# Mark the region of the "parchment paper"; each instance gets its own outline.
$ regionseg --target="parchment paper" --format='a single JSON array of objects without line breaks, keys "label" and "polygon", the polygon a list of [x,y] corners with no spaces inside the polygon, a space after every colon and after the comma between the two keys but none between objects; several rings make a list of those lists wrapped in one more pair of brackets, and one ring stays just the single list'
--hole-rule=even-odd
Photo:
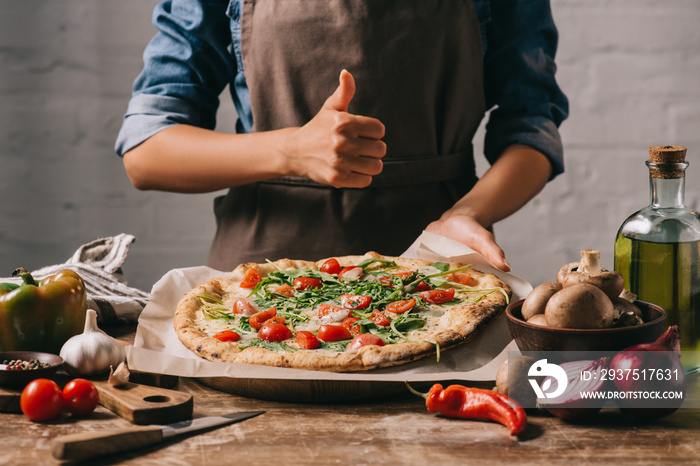
[{"label": "parchment paper", "polygon": [[[490,323],[470,341],[458,347],[441,353],[439,362],[433,357],[427,357],[420,360],[393,368],[380,369],[358,373],[335,373],[271,367],[245,364],[214,362],[202,359],[181,344],[173,328],[173,315],[177,304],[183,295],[193,288],[211,278],[229,273],[202,266],[172,270],[154,285],[151,294],[151,299],[144,309],[139,319],[134,345],[127,348],[127,361],[129,368],[139,371],[187,377],[213,377],[222,376],[242,378],[318,380],[428,381],[452,380],[481,381],[493,380],[501,363],[518,350],[510,336],[505,318],[503,314]],[[495,274],[509,285],[513,292],[512,301],[524,298],[533,289],[529,283],[513,274],[501,272],[488,263],[484,257],[458,242],[429,232],[424,232],[402,256],[433,261],[456,262],[471,264],[482,271]]]}]

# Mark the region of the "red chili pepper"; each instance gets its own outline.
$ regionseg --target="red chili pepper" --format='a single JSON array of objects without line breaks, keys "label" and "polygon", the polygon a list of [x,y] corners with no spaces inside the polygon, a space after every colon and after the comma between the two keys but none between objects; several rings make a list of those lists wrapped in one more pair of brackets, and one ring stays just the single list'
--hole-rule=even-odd
[{"label": "red chili pepper", "polygon": [[451,385],[444,389],[442,385],[438,384],[433,385],[427,394],[418,392],[408,385],[409,391],[426,399],[426,405],[429,412],[438,412],[447,417],[465,419],[485,419],[497,421],[510,429],[512,435],[517,435],[525,429],[527,422],[525,411],[516,401],[504,395],[491,390],[468,387],[457,385]]}]

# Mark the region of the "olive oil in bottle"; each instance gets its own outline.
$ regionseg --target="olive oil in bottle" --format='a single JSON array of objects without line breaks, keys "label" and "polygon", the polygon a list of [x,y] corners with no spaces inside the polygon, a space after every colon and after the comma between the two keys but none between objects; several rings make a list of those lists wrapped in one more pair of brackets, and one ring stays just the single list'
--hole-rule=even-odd
[{"label": "olive oil in bottle", "polygon": [[680,343],[682,351],[698,352],[700,348],[700,217],[684,205],[685,171],[689,164],[685,160],[686,148],[678,146],[656,146],[649,148],[650,159],[647,163],[650,171],[650,204],[625,220],[618,231],[615,243],[615,270],[624,276],[627,288],[641,299],[666,309],[668,325],[678,325],[681,334]]}]

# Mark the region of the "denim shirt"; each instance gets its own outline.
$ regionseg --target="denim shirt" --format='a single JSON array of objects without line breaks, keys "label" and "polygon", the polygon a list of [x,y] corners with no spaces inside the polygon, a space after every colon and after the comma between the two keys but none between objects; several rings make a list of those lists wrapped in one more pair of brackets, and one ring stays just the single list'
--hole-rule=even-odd
[{"label": "denim shirt", "polygon": [[[153,10],[153,24],[159,31],[147,46],[144,55],[144,68],[133,84],[133,94],[114,148],[120,156],[163,129],[176,124],[186,124],[209,129],[215,128],[220,95],[228,84],[238,117],[236,133],[248,133],[253,125],[250,101],[242,62],[240,42],[242,0],[165,0]],[[558,33],[551,14],[549,0],[474,0],[483,42],[485,108],[490,109],[484,144],[484,152],[488,162],[493,163],[508,145],[525,144],[538,150],[548,157],[553,167],[552,178],[563,172],[563,149],[558,128],[568,114],[568,101],[556,82],[554,58],[558,41]]]}]

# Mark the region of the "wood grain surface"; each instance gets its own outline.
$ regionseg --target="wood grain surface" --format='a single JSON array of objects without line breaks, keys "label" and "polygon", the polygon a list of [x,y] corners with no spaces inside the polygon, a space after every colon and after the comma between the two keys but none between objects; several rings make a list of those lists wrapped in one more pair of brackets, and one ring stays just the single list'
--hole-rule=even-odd
[{"label": "wood grain surface", "polygon": [[[449,419],[427,412],[424,400],[407,392],[356,402],[305,404],[259,400],[220,392],[191,379],[181,379],[174,389],[193,395],[195,417],[224,414],[237,411],[265,410],[265,414],[246,421],[197,434],[168,440],[158,445],[92,460],[90,465],[109,465],[120,464],[145,466],[218,464],[261,465],[287,463],[311,465],[351,464],[423,465],[481,464],[526,465],[574,464],[578,465],[599,464],[633,465],[700,464],[700,409],[682,409],[661,420],[643,423],[625,416],[615,409],[606,409],[590,421],[569,423],[542,413],[528,413],[528,429],[518,438],[510,436],[507,428],[497,423]],[[138,428],[100,405],[90,417],[75,420],[65,413],[58,419],[44,423],[34,423],[21,414],[0,414],[0,438],[4,442],[0,453],[0,465],[26,466],[61,464],[51,456],[51,440],[56,436],[126,428]],[[689,390],[700,390],[699,378],[690,379]]]}]

